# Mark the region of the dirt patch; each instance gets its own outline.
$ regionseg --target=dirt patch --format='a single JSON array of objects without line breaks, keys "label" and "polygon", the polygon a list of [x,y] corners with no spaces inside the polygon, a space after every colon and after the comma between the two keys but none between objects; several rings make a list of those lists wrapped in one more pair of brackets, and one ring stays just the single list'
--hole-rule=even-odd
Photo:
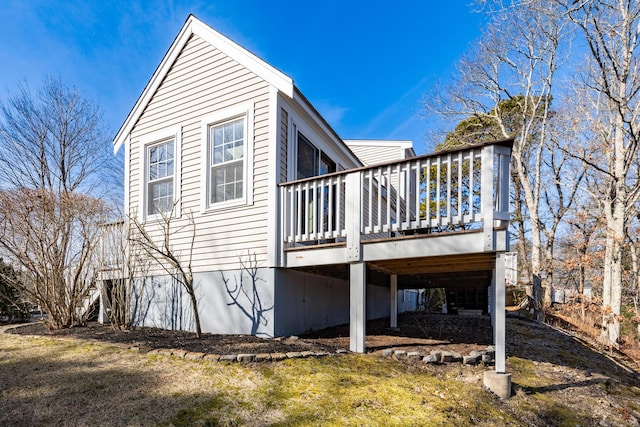
[{"label": "dirt patch", "polygon": [[[86,326],[50,331],[41,322],[9,329],[12,334],[70,337],[133,345],[152,349],[167,348],[221,355],[247,353],[252,354],[298,352],[306,351],[334,353],[337,349],[349,349],[349,325],[343,325],[314,332],[297,337],[263,338],[245,335],[224,335],[204,334],[200,340],[192,333],[151,328],[140,328],[130,331],[115,330],[109,326],[91,322]],[[408,351],[422,351],[426,353],[435,348],[445,348],[462,354],[485,348],[492,343],[492,332],[490,318],[486,316],[451,316],[429,313],[405,313],[398,316],[398,328],[390,328],[388,318],[368,322],[366,344],[368,352],[376,352],[386,348],[401,348]]]}]

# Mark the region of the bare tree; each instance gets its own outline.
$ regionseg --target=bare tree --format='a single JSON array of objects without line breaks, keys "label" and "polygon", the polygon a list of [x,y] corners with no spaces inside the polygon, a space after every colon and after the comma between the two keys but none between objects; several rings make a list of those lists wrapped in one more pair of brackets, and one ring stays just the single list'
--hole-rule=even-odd
[{"label": "bare tree", "polygon": [[20,289],[45,310],[47,315],[46,322],[52,328],[67,327],[83,323],[87,310],[79,310],[95,279],[98,224],[104,220],[106,211],[104,204],[89,193],[96,188],[98,170],[109,157],[109,146],[98,109],[75,90],[67,87],[58,80],[47,80],[37,95],[32,94],[24,85],[1,106],[0,138],[0,250],[19,271],[23,284]]},{"label": "bare tree", "polygon": [[132,237],[133,230],[126,221],[117,221],[101,225],[100,241],[101,245],[101,255],[100,276],[103,308],[113,328],[118,330],[135,329],[146,312],[143,303],[147,288],[148,274],[151,267],[151,262],[137,246],[135,241]]},{"label": "bare tree", "polygon": [[[458,78],[446,91],[431,98],[427,103],[427,109],[446,117],[467,118],[480,134],[484,131],[486,139],[514,137],[512,172],[514,187],[515,224],[518,228],[518,249],[521,260],[528,261],[533,298],[535,302],[536,317],[542,318],[542,279],[548,275],[544,263],[545,243],[552,246],[554,239],[545,238],[541,218],[544,188],[541,177],[545,168],[563,165],[563,161],[557,157],[552,164],[547,161],[549,152],[553,150],[549,133],[552,114],[551,105],[555,74],[564,59],[561,48],[566,31],[566,23],[556,9],[544,1],[532,0],[519,3],[492,1],[482,2],[489,12],[490,22],[474,51],[460,62]],[[575,191],[557,186],[567,196]],[[549,233],[554,233],[556,229],[550,228]],[[526,244],[530,239],[531,247]]]},{"label": "bare tree", "polygon": [[591,144],[574,153],[599,177],[598,186],[591,189],[594,198],[600,202],[606,221],[606,237],[603,288],[603,318],[602,339],[610,345],[618,346],[620,334],[620,321],[623,281],[623,259],[625,243],[625,231],[630,211],[640,198],[640,183],[638,172],[638,142],[640,126],[640,91],[639,68],[640,3],[632,0],[593,0],[571,1],[557,0],[564,8],[563,12],[579,28],[587,46],[587,64],[576,85],[576,98],[580,100],[575,106],[581,113],[593,130]]},{"label": "bare tree", "polygon": [[44,322],[53,329],[83,324],[88,314],[88,310],[81,310],[85,299],[89,297],[95,283],[97,264],[96,260],[99,225],[104,219],[105,207],[99,200],[87,195],[71,193],[62,196],[43,190],[16,189],[0,191],[0,247],[18,268],[20,273],[19,280],[15,281],[11,276],[2,276],[29,300],[36,302],[47,315]]},{"label": "bare tree", "polygon": [[[177,202],[168,213],[158,210],[156,218],[143,224],[135,215],[130,219],[133,229],[129,240],[139,248],[167,273],[178,281],[189,297],[195,324],[196,334],[199,339],[202,334],[192,267],[192,260],[196,229],[192,212],[185,214],[185,218],[176,218],[176,211]],[[187,233],[190,242],[184,246],[184,250],[175,247],[172,241],[172,237],[180,233]]]}]

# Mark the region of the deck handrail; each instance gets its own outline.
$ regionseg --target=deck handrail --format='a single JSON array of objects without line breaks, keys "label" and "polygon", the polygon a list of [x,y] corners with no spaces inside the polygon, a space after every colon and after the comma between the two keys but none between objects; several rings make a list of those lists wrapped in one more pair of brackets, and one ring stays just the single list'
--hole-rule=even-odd
[{"label": "deck handrail", "polygon": [[436,231],[464,229],[472,227],[485,230],[485,250],[493,249],[493,229],[495,225],[505,225],[509,218],[509,167],[513,140],[509,139],[396,161],[352,169],[280,184],[281,225],[283,249],[314,244],[344,242],[357,257],[357,248],[364,240],[394,236],[398,234],[429,233]]}]

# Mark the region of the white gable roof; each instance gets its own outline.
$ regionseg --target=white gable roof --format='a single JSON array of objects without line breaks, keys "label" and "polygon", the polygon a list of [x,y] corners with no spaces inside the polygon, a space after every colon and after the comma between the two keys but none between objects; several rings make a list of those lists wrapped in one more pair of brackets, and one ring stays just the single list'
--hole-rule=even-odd
[{"label": "white gable roof", "polygon": [[190,15],[167,52],[116,135],[113,142],[114,146],[114,153],[117,153],[138,120],[140,116],[165,77],[174,62],[191,36],[196,35],[248,69],[287,96],[293,99],[294,93],[293,80],[255,55],[213,29],[194,16]]}]

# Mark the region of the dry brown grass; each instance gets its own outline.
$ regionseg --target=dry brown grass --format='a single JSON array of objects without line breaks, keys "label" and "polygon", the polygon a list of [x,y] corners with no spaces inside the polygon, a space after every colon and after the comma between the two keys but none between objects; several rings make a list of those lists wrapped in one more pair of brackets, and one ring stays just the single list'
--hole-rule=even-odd
[{"label": "dry brown grass", "polygon": [[205,364],[136,353],[106,346],[85,344],[68,340],[24,337],[2,334],[0,338],[0,393],[0,425],[26,426],[39,425],[153,425],[165,422],[180,411],[213,399],[218,399],[221,412],[221,421],[225,421],[224,413],[236,414],[237,398],[253,391],[256,386],[255,373],[240,365]]},{"label": "dry brown grass", "polygon": [[509,319],[509,370],[514,376],[514,397],[503,402],[481,388],[482,367],[455,365],[431,366],[376,357],[352,355],[314,359],[299,359],[247,365],[188,360],[145,353],[73,339],[0,334],[0,426],[40,426],[223,425],[336,425],[550,425],[637,425],[640,421],[640,387],[606,358],[566,336],[536,324]]}]

